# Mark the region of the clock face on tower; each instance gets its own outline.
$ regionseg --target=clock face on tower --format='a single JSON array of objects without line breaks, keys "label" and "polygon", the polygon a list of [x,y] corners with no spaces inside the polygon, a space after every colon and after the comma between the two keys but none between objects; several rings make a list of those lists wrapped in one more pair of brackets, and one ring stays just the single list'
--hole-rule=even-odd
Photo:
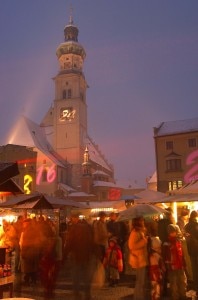
[{"label": "clock face on tower", "polygon": [[60,116],[59,120],[62,122],[66,121],[70,121],[74,120],[76,112],[76,110],[71,107],[64,107],[60,109]]}]

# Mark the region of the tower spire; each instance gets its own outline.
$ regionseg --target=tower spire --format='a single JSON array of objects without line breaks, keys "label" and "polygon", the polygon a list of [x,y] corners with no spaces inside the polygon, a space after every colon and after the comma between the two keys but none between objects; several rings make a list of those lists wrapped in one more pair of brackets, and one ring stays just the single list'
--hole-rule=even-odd
[{"label": "tower spire", "polygon": [[88,147],[86,146],[84,153],[84,160],[82,165],[83,167],[83,175],[85,176],[87,175],[91,175],[91,165],[90,160]]},{"label": "tower spire", "polygon": [[73,18],[73,9],[72,5],[70,5],[69,22],[69,24],[65,27],[64,32],[65,37],[65,41],[73,41],[78,42],[78,30],[77,26],[74,25]]},{"label": "tower spire", "polygon": [[73,23],[73,8],[71,3],[70,7],[70,11],[69,20],[69,24],[72,25]]}]

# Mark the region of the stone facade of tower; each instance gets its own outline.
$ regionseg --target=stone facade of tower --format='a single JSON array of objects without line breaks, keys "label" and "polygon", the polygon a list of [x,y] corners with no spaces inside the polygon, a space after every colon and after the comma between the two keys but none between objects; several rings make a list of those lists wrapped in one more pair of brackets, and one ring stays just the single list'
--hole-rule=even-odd
[{"label": "stone facade of tower", "polygon": [[[83,71],[83,65],[86,54],[84,49],[78,42],[78,28],[74,25],[72,19],[64,30],[65,41],[58,46],[56,53],[59,64],[59,73],[54,77],[55,91],[55,98],[53,108],[50,113],[52,117],[51,122],[53,126],[53,135],[51,142],[53,149],[57,152],[60,157],[71,165],[72,169],[70,181],[72,186],[76,186],[80,185],[80,179],[82,170],[83,156],[85,148],[85,138],[87,135],[87,114],[86,93],[87,85]],[[41,124],[46,130],[49,126],[49,119],[46,115]]]}]

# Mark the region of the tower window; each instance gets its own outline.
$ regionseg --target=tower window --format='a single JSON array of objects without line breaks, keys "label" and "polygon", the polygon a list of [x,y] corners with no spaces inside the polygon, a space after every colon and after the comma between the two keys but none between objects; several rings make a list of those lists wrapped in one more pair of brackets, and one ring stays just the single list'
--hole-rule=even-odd
[{"label": "tower window", "polygon": [[68,97],[70,100],[71,96],[71,89],[68,89]]},{"label": "tower window", "polygon": [[66,90],[63,90],[63,99],[66,99]]},{"label": "tower window", "polygon": [[72,90],[70,89],[66,90],[63,90],[63,99],[71,99],[72,95]]}]

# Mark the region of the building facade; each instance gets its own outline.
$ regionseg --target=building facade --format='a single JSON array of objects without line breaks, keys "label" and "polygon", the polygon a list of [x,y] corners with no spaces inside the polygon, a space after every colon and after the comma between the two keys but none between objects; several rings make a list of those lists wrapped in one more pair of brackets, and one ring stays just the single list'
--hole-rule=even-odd
[{"label": "building facade", "polygon": [[157,183],[157,190],[161,192],[167,192],[178,188],[194,180],[198,179],[198,118],[193,118],[195,119],[190,119],[177,121],[163,122],[159,126],[154,128],[154,133],[155,151],[156,161]]}]

